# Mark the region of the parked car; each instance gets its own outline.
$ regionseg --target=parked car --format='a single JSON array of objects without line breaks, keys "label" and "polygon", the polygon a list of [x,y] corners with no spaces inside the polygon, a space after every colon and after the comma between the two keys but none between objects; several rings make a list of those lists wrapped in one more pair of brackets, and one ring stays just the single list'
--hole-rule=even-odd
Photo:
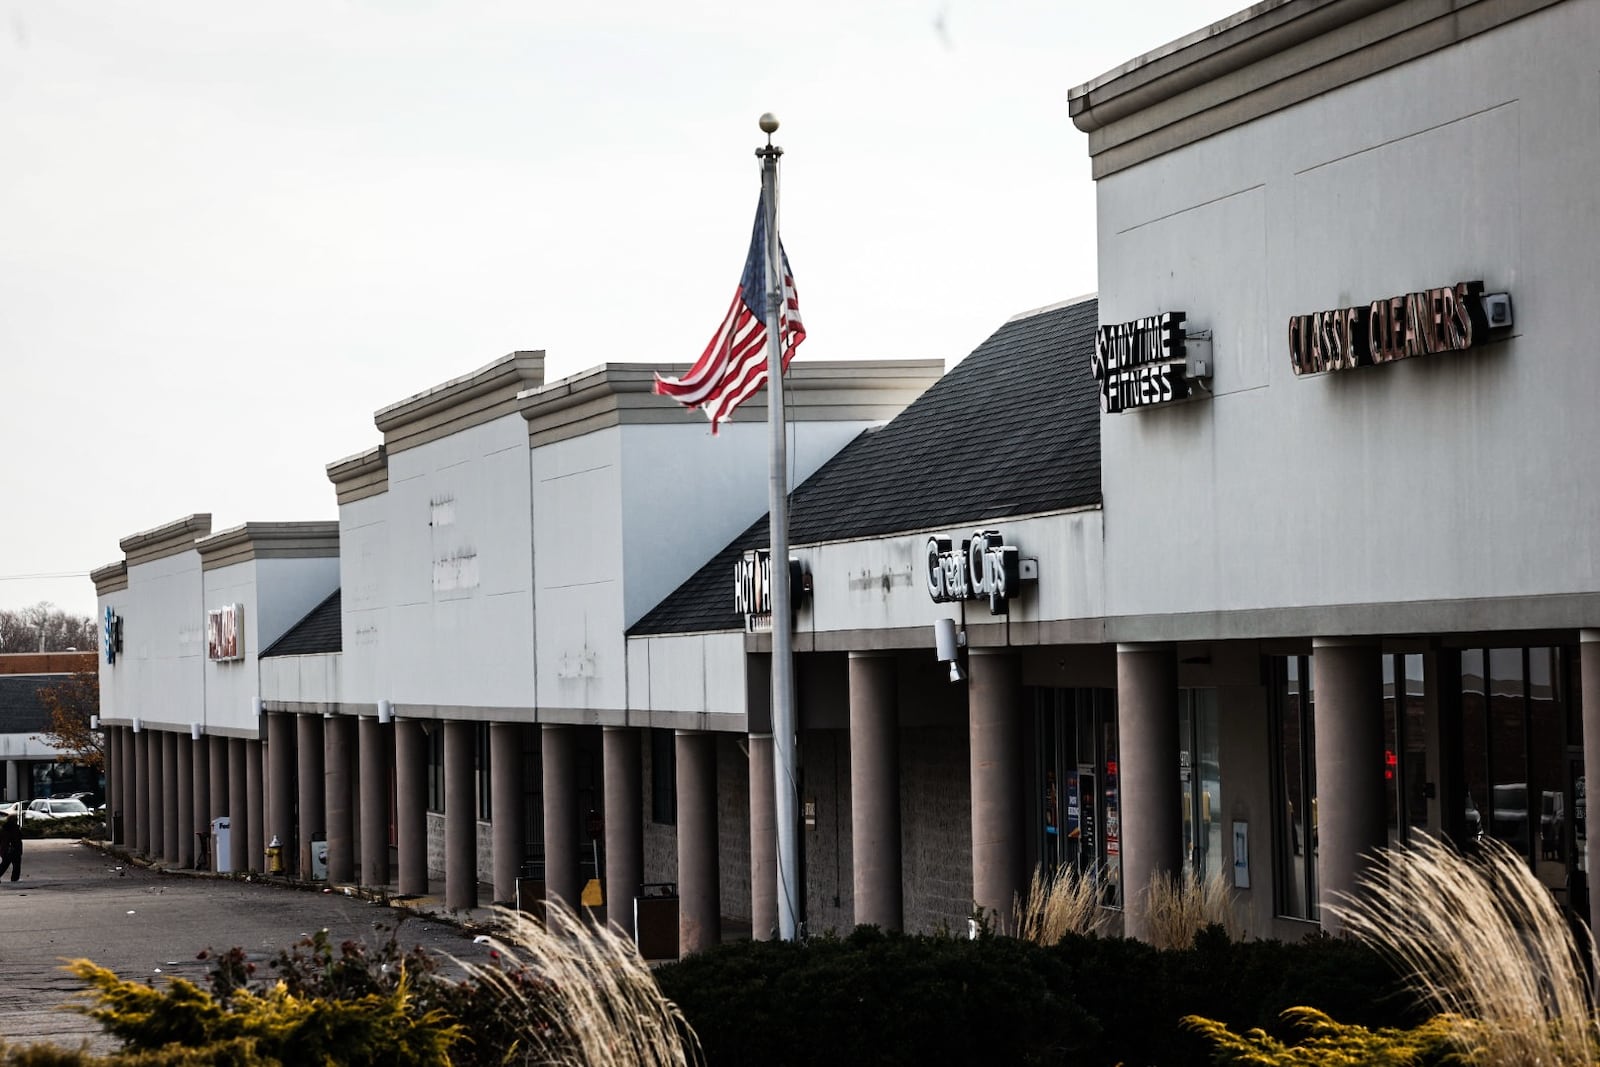
[{"label": "parked car", "polygon": [[94,815],[94,811],[77,798],[39,798],[29,802],[25,810],[25,820],[42,819],[63,819]]}]

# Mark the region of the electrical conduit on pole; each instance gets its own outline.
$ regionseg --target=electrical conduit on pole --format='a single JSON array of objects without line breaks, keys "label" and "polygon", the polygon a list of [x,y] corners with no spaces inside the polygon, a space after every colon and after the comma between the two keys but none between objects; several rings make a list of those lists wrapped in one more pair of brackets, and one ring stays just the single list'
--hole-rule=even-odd
[{"label": "electrical conduit on pole", "polygon": [[762,189],[766,240],[765,269],[769,451],[769,514],[770,528],[773,763],[776,799],[779,937],[787,942],[796,939],[799,920],[798,811],[792,641],[788,556],[786,428],[783,388],[781,310],[784,297],[784,280],[777,221],[777,162],[783,150],[770,142],[779,121],[769,113],[762,116],[759,124],[769,143],[755,152],[762,162]]}]

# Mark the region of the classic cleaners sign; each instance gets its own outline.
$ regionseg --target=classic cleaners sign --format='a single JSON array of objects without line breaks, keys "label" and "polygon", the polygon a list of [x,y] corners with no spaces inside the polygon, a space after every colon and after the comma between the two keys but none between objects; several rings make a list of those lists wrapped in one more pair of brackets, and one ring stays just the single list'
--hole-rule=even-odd
[{"label": "classic cleaners sign", "polygon": [[1188,398],[1190,394],[1188,379],[1185,323],[1186,312],[1169,312],[1158,316],[1143,318],[1117,325],[1101,326],[1097,332],[1092,365],[1093,376],[1100,384],[1101,409],[1105,413],[1115,413],[1134,408],[1159,405]]},{"label": "classic cleaners sign", "polygon": [[1464,351],[1483,339],[1491,327],[1482,307],[1483,282],[1471,281],[1377,300],[1369,304],[1294,316],[1288,321],[1290,360],[1296,376],[1352,369],[1437,352]]},{"label": "classic cleaners sign", "polygon": [[927,542],[927,587],[933,602],[940,603],[980,599],[988,599],[991,615],[1008,615],[1010,598],[1017,594],[1022,580],[1022,567],[1017,547],[1005,545],[998,531],[979,531],[956,547],[950,538],[934,536]]}]

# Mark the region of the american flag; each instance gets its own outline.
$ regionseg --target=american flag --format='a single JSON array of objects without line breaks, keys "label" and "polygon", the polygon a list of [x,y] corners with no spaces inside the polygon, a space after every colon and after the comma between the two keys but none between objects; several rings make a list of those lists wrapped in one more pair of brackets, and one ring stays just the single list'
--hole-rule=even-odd
[{"label": "american flag", "polygon": [[[737,406],[766,383],[767,371],[764,283],[765,276],[766,230],[764,205],[758,205],[753,234],[739,287],[720,326],[703,353],[686,374],[676,379],[656,375],[654,393],[670,396],[688,408],[702,407],[715,435],[721,422],[728,420]],[[780,241],[784,297],[779,316],[783,367],[786,372],[793,354],[806,335],[800,315],[794,279]]]}]

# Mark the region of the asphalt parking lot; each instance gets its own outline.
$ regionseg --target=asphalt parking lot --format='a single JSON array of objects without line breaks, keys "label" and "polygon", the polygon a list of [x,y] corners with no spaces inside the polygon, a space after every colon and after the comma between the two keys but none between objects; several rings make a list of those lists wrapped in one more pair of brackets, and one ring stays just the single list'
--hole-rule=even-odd
[{"label": "asphalt parking lot", "polygon": [[335,944],[350,938],[380,944],[398,922],[401,940],[472,962],[486,957],[489,949],[453,925],[334,892],[305,891],[277,885],[155,871],[128,864],[91,846],[65,841],[27,841],[21,881],[0,881],[0,1035],[15,1043],[47,1042],[74,1047],[87,1041],[98,1052],[114,1047],[92,1020],[63,1008],[82,990],[78,981],[60,969],[63,959],[87,958],[127,978],[160,979],[171,974],[203,982],[206,964],[195,957],[204,948],[242,947],[253,960],[264,961],[309,933],[326,927]]}]

